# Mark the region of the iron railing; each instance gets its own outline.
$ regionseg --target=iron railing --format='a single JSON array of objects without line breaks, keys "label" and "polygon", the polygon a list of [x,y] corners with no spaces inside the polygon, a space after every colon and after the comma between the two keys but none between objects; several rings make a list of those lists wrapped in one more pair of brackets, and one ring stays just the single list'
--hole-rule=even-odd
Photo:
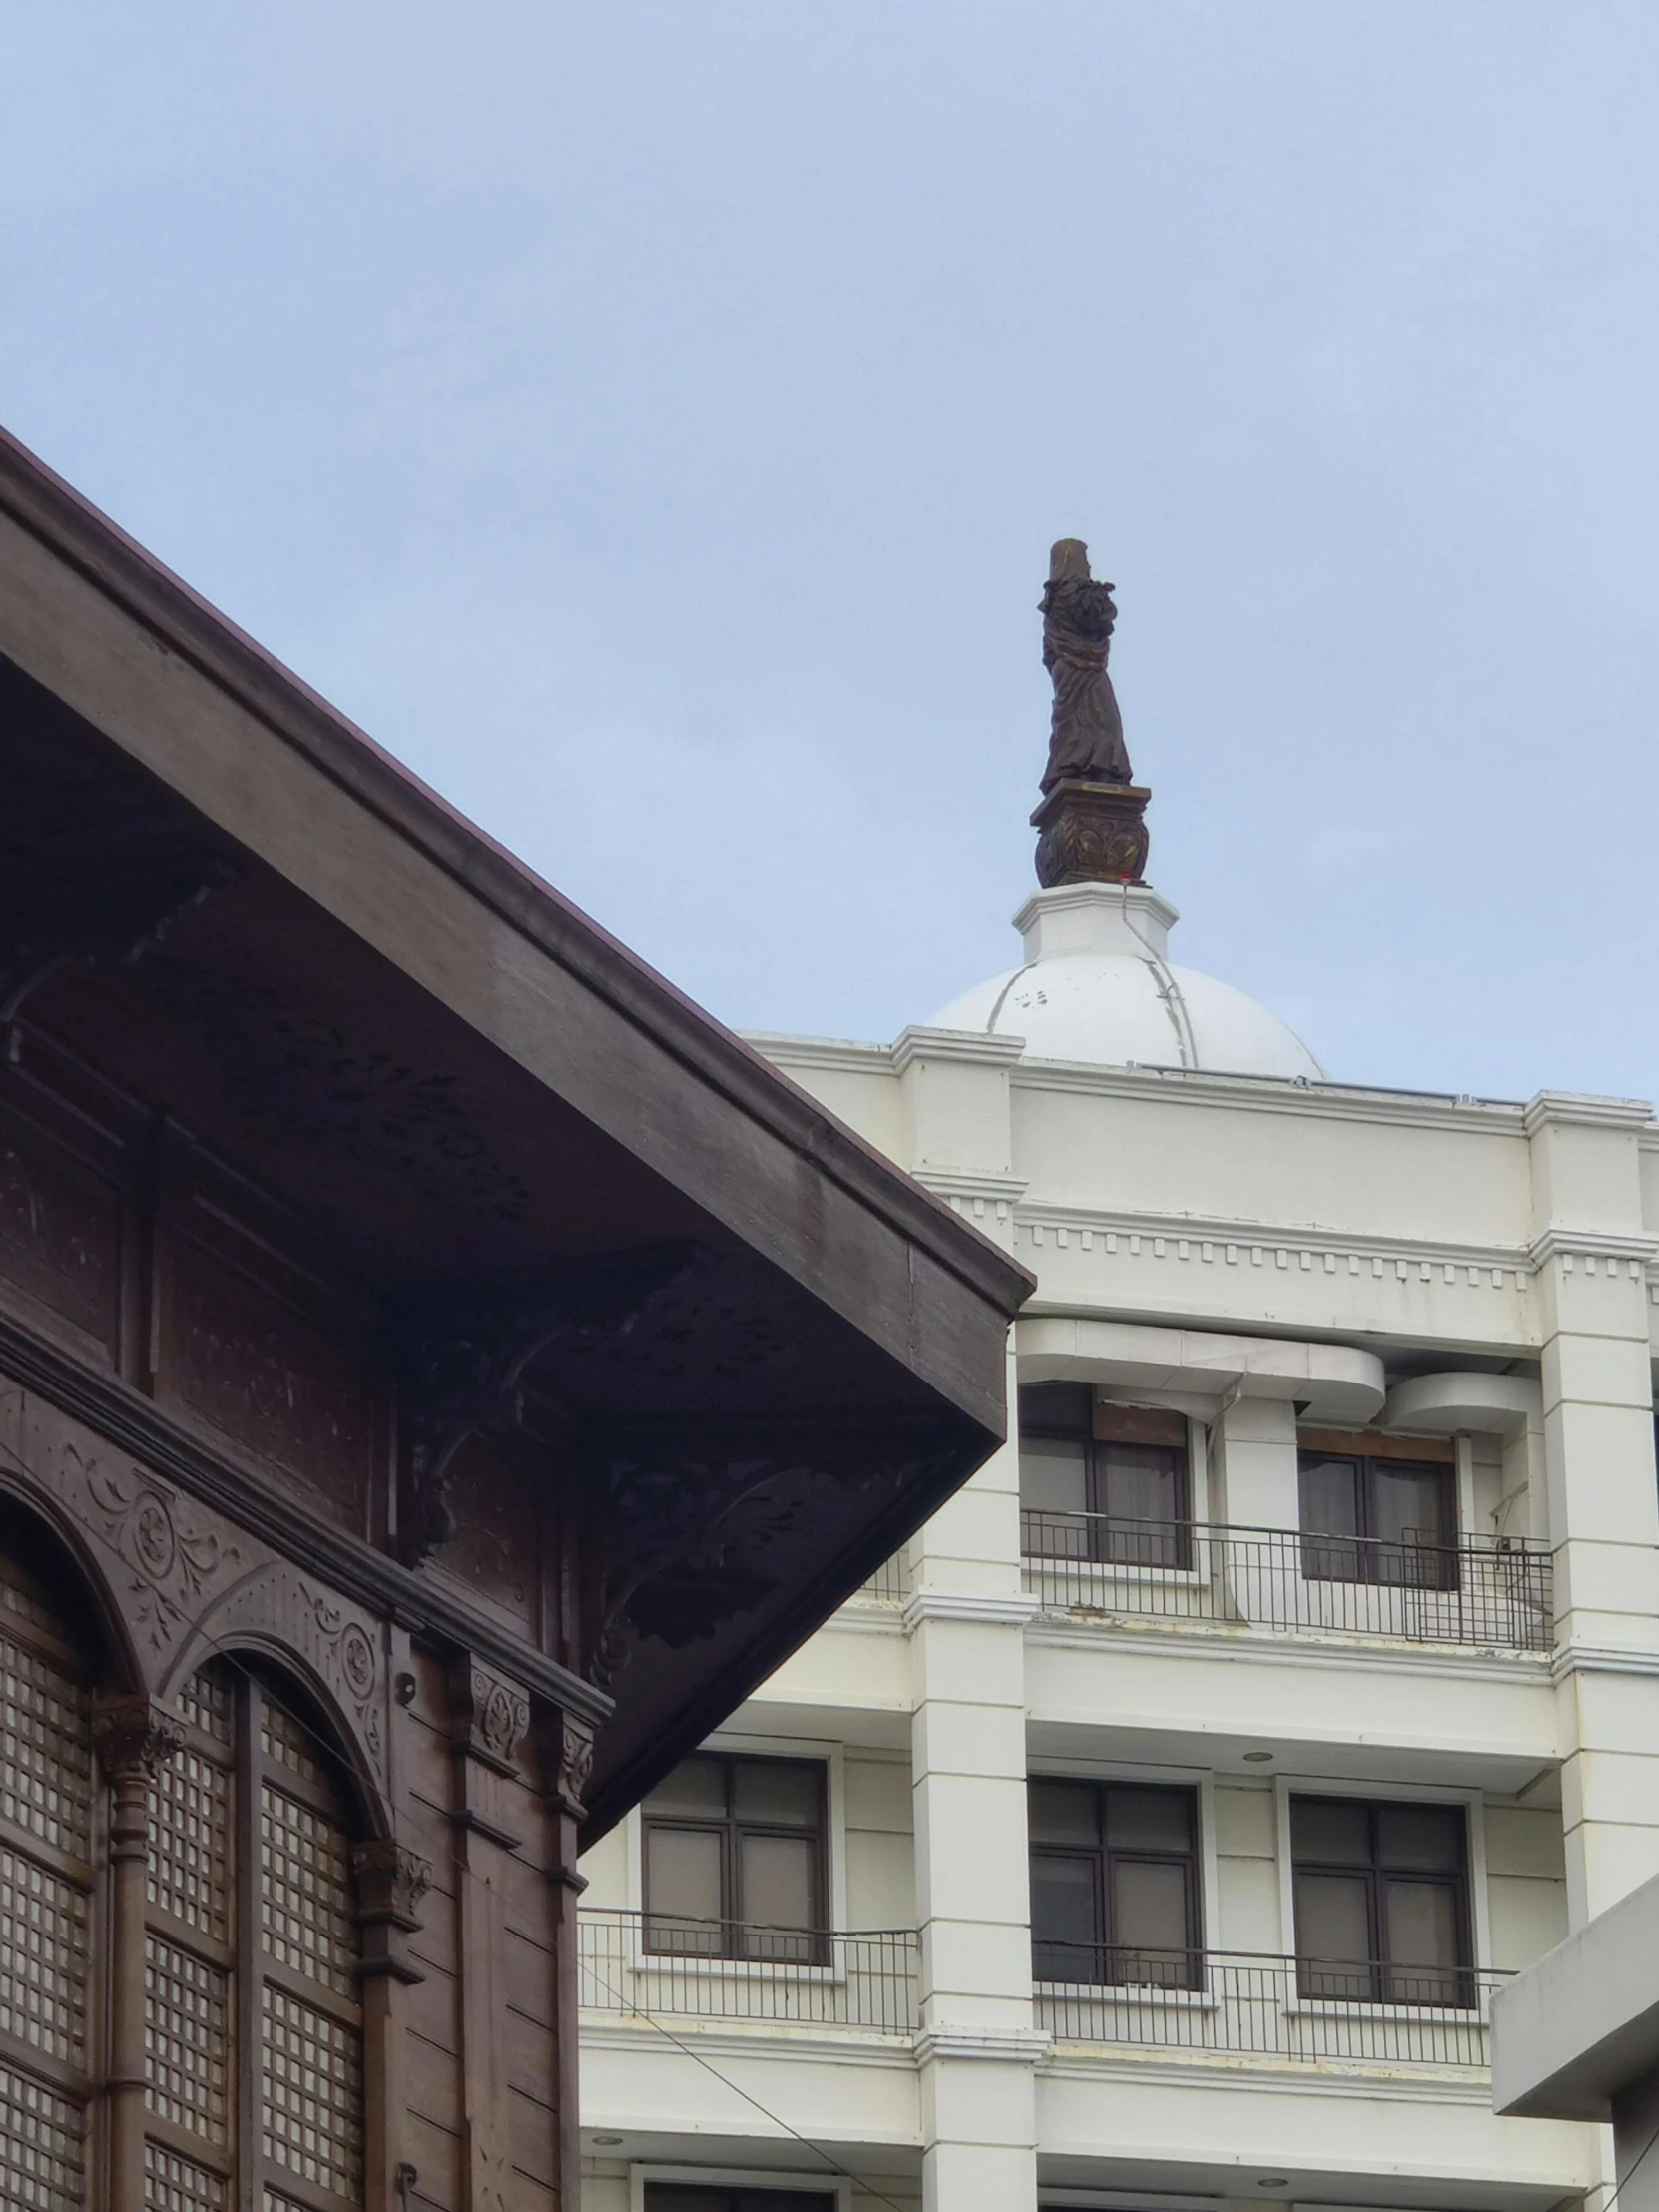
[{"label": "iron railing", "polygon": [[916,2026],[916,1987],[920,1940],[916,1931],[807,1931],[586,1907],[579,1912],[579,1988],[582,2007],[612,2013],[855,2027],[878,2033],[910,2034]]},{"label": "iron railing", "polygon": [[1128,1519],[1089,1512],[1026,1509],[1021,1513],[1025,1584],[1051,1610],[1120,1617],[1231,1623],[1283,1632],[1307,1630],[1545,1653],[1553,1646],[1553,1572],[1548,1547],[1530,1538],[1464,1536],[1450,1543],[1410,1537],[1389,1541],[1290,1530]]},{"label": "iron railing", "polygon": [[870,1601],[902,1606],[912,1587],[907,1545],[902,1547],[887,1558],[853,1595],[855,1601]]},{"label": "iron railing", "polygon": [[1241,1953],[1143,1952],[1045,1944],[1037,1947],[1036,2022],[1063,2041],[1251,2056],[1287,2062],[1482,2068],[1490,2065],[1487,2017],[1490,1995],[1505,1977],[1463,1968],[1405,1968],[1384,1963],[1347,1965]]}]

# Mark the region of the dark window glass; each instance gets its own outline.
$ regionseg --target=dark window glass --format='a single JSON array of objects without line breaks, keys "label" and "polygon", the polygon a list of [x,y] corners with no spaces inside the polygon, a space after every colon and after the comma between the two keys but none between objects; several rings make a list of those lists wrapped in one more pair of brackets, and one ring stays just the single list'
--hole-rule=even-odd
[{"label": "dark window glass", "polygon": [[1304,1579],[1361,1582],[1421,1589],[1451,1589],[1457,1586],[1456,1520],[1453,1470],[1446,1464],[1303,1450],[1299,1455],[1301,1568]]},{"label": "dark window glass", "polygon": [[822,1963],[829,1954],[824,1932],[826,1884],[824,1768],[814,1763],[701,1754],[686,1762],[650,1795],[643,1808],[645,1843],[646,1949],[661,1953],[738,1957],[794,1963]]},{"label": "dark window glass", "polygon": [[724,2188],[647,2182],[644,2192],[645,2212],[833,2212],[837,2201],[833,2193],[805,2190]]},{"label": "dark window glass", "polygon": [[1201,1981],[1196,1805],[1192,1791],[1136,1785],[1032,1781],[1030,1788],[1033,1972],[1040,1981],[1197,1988]]},{"label": "dark window glass", "polygon": [[1291,1803],[1291,1845],[1299,1987],[1304,1995],[1406,2004],[1469,2006],[1474,2001],[1469,1954],[1465,1817],[1461,1808],[1297,1797]]},{"label": "dark window glass", "polygon": [[1189,1568],[1192,1557],[1189,1453],[1185,1416],[1158,1410],[1096,1403],[1087,1385],[1033,1385],[1020,1390],[1021,1484],[1025,1547],[1028,1555],[1159,1568]]}]

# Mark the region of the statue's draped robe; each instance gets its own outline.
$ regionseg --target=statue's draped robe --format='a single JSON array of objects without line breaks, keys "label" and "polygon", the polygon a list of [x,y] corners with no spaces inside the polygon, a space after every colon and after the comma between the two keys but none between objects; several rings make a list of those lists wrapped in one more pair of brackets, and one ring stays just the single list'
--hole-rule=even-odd
[{"label": "statue's draped robe", "polygon": [[1115,613],[1108,584],[1072,578],[1051,578],[1044,595],[1044,662],[1055,684],[1051,744],[1042,786],[1045,793],[1061,780],[1072,779],[1115,785],[1133,782],[1121,716],[1106,664]]}]

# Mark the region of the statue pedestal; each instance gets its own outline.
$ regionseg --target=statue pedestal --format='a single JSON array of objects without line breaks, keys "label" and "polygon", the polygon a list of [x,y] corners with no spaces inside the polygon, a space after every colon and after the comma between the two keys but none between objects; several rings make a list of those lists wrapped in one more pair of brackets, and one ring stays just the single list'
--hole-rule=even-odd
[{"label": "statue pedestal", "polygon": [[1149,835],[1144,819],[1150,788],[1064,779],[1046,793],[1030,820],[1040,832],[1036,855],[1036,876],[1044,889],[1082,882],[1141,883],[1149,852]]}]

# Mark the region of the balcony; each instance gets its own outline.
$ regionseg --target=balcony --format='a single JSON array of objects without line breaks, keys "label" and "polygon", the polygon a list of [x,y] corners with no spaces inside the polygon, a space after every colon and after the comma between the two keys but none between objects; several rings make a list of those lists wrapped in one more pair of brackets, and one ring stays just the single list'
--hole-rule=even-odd
[{"label": "balcony", "polygon": [[847,1933],[783,1929],[586,1907],[579,1912],[579,2003],[584,2010],[628,2016],[859,2029],[866,2033],[907,2037],[915,2030],[920,1935],[910,1930]]},{"label": "balcony", "polygon": [[[1507,1977],[1463,1969],[1413,1969],[1382,1964],[1337,1966],[1286,1957],[1235,1953],[1133,1953],[1118,1951],[1062,1962],[1070,1971],[1088,1971],[1091,1979],[1037,1982],[1035,2020],[1061,2041],[1203,2057],[1253,2058],[1283,2065],[1481,2069],[1489,2067],[1489,1994]],[[1053,1970],[1062,1961],[1038,1959]]]},{"label": "balcony", "polygon": [[1025,1509],[1021,1515],[1025,1585],[1048,1612],[1102,1619],[1214,1624],[1278,1633],[1387,1638],[1423,1644],[1547,1654],[1553,1646],[1553,1562],[1547,1546],[1527,1538],[1465,1536],[1446,1544],[1407,1537],[1393,1541],[1288,1530],[1186,1522],[1136,1521],[1088,1512]]}]

